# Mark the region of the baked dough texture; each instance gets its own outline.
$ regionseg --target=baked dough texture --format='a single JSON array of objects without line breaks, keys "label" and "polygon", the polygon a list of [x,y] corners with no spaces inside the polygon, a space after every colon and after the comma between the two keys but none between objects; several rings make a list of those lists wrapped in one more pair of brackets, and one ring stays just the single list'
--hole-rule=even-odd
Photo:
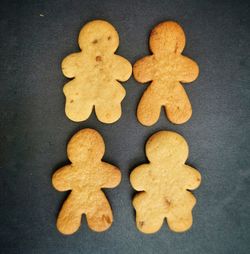
[{"label": "baked dough texture", "polygon": [[136,211],[136,224],[138,229],[144,233],[154,233],[160,229],[166,217],[170,230],[177,232],[182,232],[188,230],[192,224],[192,210],[197,200],[189,190],[194,190],[200,185],[201,179],[200,173],[195,169],[185,164],[188,157],[188,146],[184,138],[180,135],[174,132],[168,131],[159,131],[150,137],[146,144],[146,153],[149,163],[140,165],[133,170],[130,176],[130,180],[133,188],[140,192],[133,198],[133,205]]},{"label": "baked dough texture", "polygon": [[63,89],[66,99],[65,112],[68,118],[75,122],[79,122],[88,119],[94,107],[97,118],[104,123],[112,123],[116,121],[120,118],[122,113],[121,102],[125,96],[126,92],[122,85],[117,81],[124,81],[128,80],[132,73],[132,66],[126,59],[118,55],[114,54],[118,47],[119,43],[119,37],[117,32],[111,24],[102,20],[95,20],[86,24],[80,31],[78,42],[81,50],[80,52],[71,54],[62,61],[62,71],[65,76],[73,79],[65,85]]},{"label": "baked dough texture", "polygon": [[150,126],[156,123],[159,118],[162,106],[164,106],[167,117],[173,124],[181,124],[189,120],[192,114],[192,110],[190,102],[186,93],[181,83],[188,83],[193,81],[198,77],[199,69],[197,64],[189,58],[184,56],[181,54],[185,46],[185,35],[183,30],[180,25],[172,21],[169,21],[158,24],[152,31],[150,35],[149,46],[153,54],[145,57],[136,62],[133,67],[133,73],[136,80],[141,83],[152,81],[144,93],[139,103],[137,110],[137,118],[143,125]]},{"label": "baked dough texture", "polygon": [[96,131],[92,129],[83,129],[75,134],[68,143],[67,150],[68,157],[71,162],[72,163],[59,169],[53,174],[52,181],[53,186],[59,191],[71,191],[68,197],[62,207],[57,220],[57,227],[60,232],[67,235],[76,232],[80,226],[82,214],[86,214],[88,226],[94,231],[100,232],[108,229],[111,225],[113,221],[112,211],[109,203],[104,193],[100,188],[115,188],[120,182],[121,178],[121,174],[118,168],[101,160],[104,154],[105,148],[104,142],[100,134]]}]

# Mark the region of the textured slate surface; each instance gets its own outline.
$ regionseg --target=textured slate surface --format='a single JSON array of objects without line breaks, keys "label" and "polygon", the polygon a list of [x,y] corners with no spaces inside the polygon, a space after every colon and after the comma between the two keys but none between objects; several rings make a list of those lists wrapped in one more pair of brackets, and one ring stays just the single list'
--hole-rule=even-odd
[{"label": "textured slate surface", "polygon": [[[250,7],[248,1],[121,1],[0,1],[0,92],[1,96],[0,149],[0,253],[56,253],[60,254],[79,253],[147,253],[198,253],[242,254],[250,251],[250,106]],[[64,112],[64,96],[61,89],[67,80],[61,73],[60,62],[67,55],[78,50],[77,37],[80,29],[86,22],[97,18],[108,20],[116,27],[120,35],[120,45],[118,53],[134,63],[139,58],[148,54],[148,36],[151,29],[158,23],[165,20],[176,20],[183,26],[187,37],[187,44],[184,54],[196,60],[200,67],[200,75],[197,81],[185,86],[193,107],[193,117],[188,123],[176,126],[167,121],[163,113],[159,122],[151,128],[144,127],[138,123],[135,112],[138,101],[147,85],[138,84],[132,77],[124,84],[127,94],[122,104],[123,108],[122,118],[116,124],[106,125],[99,123],[93,113],[87,122],[75,123],[66,118]],[[145,161],[144,146],[146,140],[153,132],[164,129],[177,131],[186,138],[190,146],[189,164],[198,168],[202,174],[203,180],[201,187],[195,192],[198,201],[194,211],[194,223],[192,229],[186,233],[180,234],[170,232],[166,224],[155,235],[144,235],[136,230],[134,220],[134,211],[131,205],[131,199],[134,193],[129,183],[129,174],[133,167]],[[51,187],[51,175],[58,167],[67,163],[66,145],[70,137],[78,130],[87,127],[95,128],[102,134],[106,142],[105,160],[115,164],[121,168],[123,178],[119,187],[106,192],[113,208],[115,222],[109,231],[99,234],[89,231],[84,218],[81,229],[75,234],[67,237],[60,234],[55,227],[56,217],[60,207],[67,194],[58,192]]]}]

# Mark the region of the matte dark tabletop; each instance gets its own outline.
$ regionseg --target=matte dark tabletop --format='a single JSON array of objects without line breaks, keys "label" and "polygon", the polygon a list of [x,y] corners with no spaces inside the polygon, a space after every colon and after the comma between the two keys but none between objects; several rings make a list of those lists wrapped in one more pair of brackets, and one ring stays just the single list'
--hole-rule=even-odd
[{"label": "matte dark tabletop", "polygon": [[[86,253],[132,254],[137,253],[150,254],[154,253],[199,254],[205,253],[214,254],[250,254],[250,46],[250,8],[249,1],[125,1],[47,1],[0,1],[0,93],[1,97],[0,144],[0,253],[53,253],[61,254]],[[150,30],[161,21],[172,20],[179,22],[186,34],[187,44],[183,54],[198,62],[200,69],[199,78],[194,82],[184,86],[191,101],[193,109],[193,116],[186,124],[174,125],[167,120],[163,111],[160,120],[151,127],[144,127],[136,119],[136,108],[140,97],[147,86],[137,83],[133,77],[123,84],[127,94],[122,104],[123,113],[121,119],[114,124],[106,125],[99,122],[94,113],[86,122],[74,123],[65,116],[64,109],[65,100],[62,90],[63,85],[68,81],[62,74],[60,66],[62,59],[70,53],[78,51],[77,39],[79,31],[84,24],[92,19],[104,19],[113,24],[119,32],[120,44],[117,54],[124,56],[132,63],[141,57],[149,54],[148,41]],[[190,152],[187,163],[199,169],[202,175],[202,185],[194,192],[198,202],[193,211],[194,220],[192,228],[184,233],[172,233],[165,222],[159,233],[148,235],[140,233],[135,227],[135,214],[131,201],[135,193],[129,182],[129,174],[134,167],[146,161],[144,146],[148,137],[158,130],[173,130],[184,136],[189,144]],[[72,135],[81,129],[88,127],[94,128],[102,134],[106,144],[105,160],[118,166],[122,173],[122,182],[116,189],[105,190],[113,210],[114,222],[110,230],[103,233],[95,233],[88,228],[84,217],[79,231],[71,236],[64,236],[57,231],[55,223],[58,212],[69,192],[58,192],[51,186],[51,176],[56,169],[68,163],[66,152],[66,145]]]}]

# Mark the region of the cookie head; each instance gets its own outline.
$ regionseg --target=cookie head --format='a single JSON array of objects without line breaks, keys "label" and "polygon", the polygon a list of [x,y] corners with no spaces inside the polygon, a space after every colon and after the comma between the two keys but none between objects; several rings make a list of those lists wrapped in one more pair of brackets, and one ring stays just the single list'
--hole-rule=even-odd
[{"label": "cookie head", "polygon": [[166,21],[168,22],[163,22],[156,26],[152,31],[150,35],[150,40],[149,42],[151,51],[156,55],[159,55],[173,53],[180,54],[183,50],[185,46],[185,35],[183,30],[176,22],[170,21]]},{"label": "cookie head", "polygon": [[68,157],[71,162],[74,163],[90,161],[100,161],[102,158],[104,154],[105,148],[104,142],[100,134],[96,131],[92,129],[85,129],[76,133],[71,139],[68,144],[67,149]]},{"label": "cookie head", "polygon": [[170,163],[172,162],[177,164],[178,163],[183,164],[186,160],[188,156],[188,146],[184,138],[180,135],[174,132],[168,131],[161,131],[152,135],[147,142],[146,147],[146,154],[150,162],[162,163],[165,162]]},{"label": "cookie head", "polygon": [[96,20],[86,24],[81,30],[79,36],[79,40],[78,38],[79,45],[82,50],[87,52],[96,51],[110,52],[114,53],[118,47],[119,43],[119,37],[117,32],[113,26],[109,23],[105,21],[101,20]]}]

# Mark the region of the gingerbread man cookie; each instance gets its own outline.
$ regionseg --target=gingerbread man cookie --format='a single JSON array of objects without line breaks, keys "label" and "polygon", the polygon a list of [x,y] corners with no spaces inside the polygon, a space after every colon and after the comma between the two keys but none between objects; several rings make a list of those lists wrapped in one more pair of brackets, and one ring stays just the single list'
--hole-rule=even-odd
[{"label": "gingerbread man cookie", "polygon": [[70,55],[65,58],[62,63],[62,70],[65,76],[69,78],[75,78],[64,86],[63,91],[66,97],[66,101],[65,112],[68,118],[77,122],[86,120],[90,115],[94,106],[97,118],[104,123],[112,123],[118,120],[121,115],[121,102],[125,96],[126,92],[122,85],[117,81],[124,81],[128,80],[132,73],[132,66],[126,59],[113,53],[117,50],[119,43],[119,37],[117,32],[111,24],[105,21],[100,20],[96,20],[86,24],[80,32],[78,41],[81,51]]},{"label": "gingerbread man cookie", "polygon": [[109,203],[101,188],[115,188],[120,182],[121,178],[121,174],[118,168],[101,160],[104,154],[105,148],[104,142],[100,134],[96,131],[92,129],[83,129],[75,134],[68,143],[67,150],[68,158],[72,163],[61,168],[55,172],[52,178],[52,183],[55,188],[60,191],[65,191],[72,190],[62,207],[57,220],[57,227],[60,232],[64,234],[71,234],[77,231],[80,226],[82,214],[86,214],[87,222],[90,228],[95,231],[100,232],[106,230],[111,226],[113,219],[112,211]]},{"label": "gingerbread man cookie", "polygon": [[198,77],[199,69],[197,63],[181,54],[185,45],[185,34],[181,27],[175,22],[170,21],[161,23],[154,28],[151,33],[149,43],[153,55],[147,56],[139,60],[134,64],[133,69],[134,76],[137,81],[143,83],[151,81],[153,82],[151,83],[144,93],[138,105],[137,114],[138,119],[143,125],[150,126],[157,122],[160,115],[161,107],[164,106],[168,118],[172,123],[179,124],[186,122],[191,117],[192,111],[191,105],[187,95],[183,87],[180,82],[187,83],[194,81]]},{"label": "gingerbread man cookie", "polygon": [[136,223],[139,230],[144,233],[154,233],[160,229],[166,217],[170,229],[176,232],[182,232],[188,230],[192,224],[192,210],[196,202],[195,196],[188,190],[194,190],[200,185],[201,179],[200,173],[195,169],[185,164],[188,156],[188,146],[184,138],[175,132],[165,131],[160,131],[150,137],[146,144],[146,154],[150,164],[143,164],[134,169],[131,174],[130,179],[132,185],[135,190],[140,191],[133,199],[133,205],[136,211]]}]

